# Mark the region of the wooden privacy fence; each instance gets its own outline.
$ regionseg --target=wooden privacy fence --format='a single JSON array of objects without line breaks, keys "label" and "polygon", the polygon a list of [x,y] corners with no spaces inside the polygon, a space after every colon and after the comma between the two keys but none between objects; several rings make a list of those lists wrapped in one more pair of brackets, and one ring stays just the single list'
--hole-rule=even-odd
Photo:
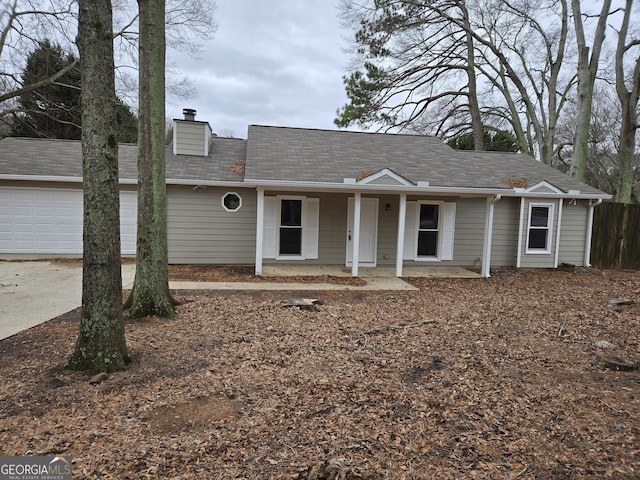
[{"label": "wooden privacy fence", "polygon": [[612,268],[635,269],[640,268],[640,205],[630,205],[618,203],[604,203],[594,209],[593,230],[591,253],[591,264],[598,268]]}]

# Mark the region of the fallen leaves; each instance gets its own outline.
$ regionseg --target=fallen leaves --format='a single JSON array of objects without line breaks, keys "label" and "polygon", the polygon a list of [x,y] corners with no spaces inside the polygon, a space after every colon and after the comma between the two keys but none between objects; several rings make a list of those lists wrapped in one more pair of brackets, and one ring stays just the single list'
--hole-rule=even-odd
[{"label": "fallen leaves", "polygon": [[[326,292],[311,294],[325,301],[316,311],[281,308],[288,292],[177,292],[180,304],[176,320],[149,318],[125,323],[128,345],[135,359],[127,371],[114,373],[98,385],[88,385],[88,377],[59,368],[72,350],[80,313],[74,312],[0,342],[0,455],[23,455],[29,451],[71,455],[74,460],[74,479],[218,478],[227,479],[437,479],[637,478],[640,467],[640,379],[638,372],[609,371],[592,362],[606,345],[608,354],[639,361],[640,272],[500,272],[488,280],[412,279],[419,292]],[[608,309],[608,298],[634,298],[636,303]]]}]

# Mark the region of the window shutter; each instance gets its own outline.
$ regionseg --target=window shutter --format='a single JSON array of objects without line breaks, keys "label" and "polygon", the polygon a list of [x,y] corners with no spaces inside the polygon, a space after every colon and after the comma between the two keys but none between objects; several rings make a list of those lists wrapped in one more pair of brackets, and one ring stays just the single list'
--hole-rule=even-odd
[{"label": "window shutter", "polygon": [[442,239],[441,260],[453,260],[454,236],[455,224],[456,206],[456,202],[445,202],[443,210]]},{"label": "window shutter", "polygon": [[277,206],[278,204],[277,197],[271,196],[265,196],[264,201],[263,237],[263,249],[262,254],[263,258],[276,258],[276,248],[277,212]]},{"label": "window shutter", "polygon": [[305,259],[318,259],[319,229],[319,198],[307,198],[305,204],[305,225],[304,229],[305,241],[305,250],[303,253]]},{"label": "window shutter", "polygon": [[418,203],[414,201],[408,201],[406,204],[405,229],[403,260],[415,260],[417,251],[416,249],[417,221],[417,213]]}]

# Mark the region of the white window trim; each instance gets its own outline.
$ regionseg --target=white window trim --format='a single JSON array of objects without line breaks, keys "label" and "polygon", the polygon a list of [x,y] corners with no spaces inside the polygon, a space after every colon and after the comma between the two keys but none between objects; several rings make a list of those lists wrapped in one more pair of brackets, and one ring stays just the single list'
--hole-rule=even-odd
[{"label": "white window trim", "polygon": [[[279,195],[277,196],[276,215],[276,260],[305,260],[306,244],[305,228],[306,204],[307,196]],[[283,255],[279,254],[280,248],[281,212],[282,204],[282,200],[301,200],[301,255]]]},{"label": "white window trim", "polygon": [[[526,244],[526,249],[525,253],[529,255],[546,255],[551,254],[552,250],[553,236],[554,212],[554,203],[538,203],[530,202],[528,207],[527,228],[525,240]],[[549,209],[548,222],[547,228],[548,232],[547,237],[547,247],[545,250],[539,249],[531,249],[529,246],[529,238],[531,227],[531,219],[532,209],[536,207],[545,207]],[[543,229],[539,227],[534,227],[534,229]]]},{"label": "white window trim", "polygon": [[[221,198],[221,204],[225,211],[232,213],[239,211],[241,208],[243,203],[242,198],[237,192],[226,192]],[[239,200],[239,206],[235,209],[229,209],[225,204],[225,198],[229,195],[235,195]]]},{"label": "white window trim", "polygon": [[[415,221],[416,229],[414,241],[414,249],[415,261],[434,262],[441,262],[442,239],[443,231],[442,224],[444,209],[444,202],[442,201],[418,200],[417,204]],[[420,229],[420,215],[421,205],[438,205],[438,225],[437,248],[436,256],[418,256],[418,241]]]}]

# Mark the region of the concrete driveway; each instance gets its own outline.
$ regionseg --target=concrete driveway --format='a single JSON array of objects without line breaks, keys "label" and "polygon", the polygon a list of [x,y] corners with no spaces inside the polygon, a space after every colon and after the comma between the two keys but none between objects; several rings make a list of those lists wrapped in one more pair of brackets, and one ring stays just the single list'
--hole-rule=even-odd
[{"label": "concrete driveway", "polygon": [[[0,261],[0,339],[6,338],[24,330],[56,317],[81,306],[82,284],[82,266],[81,262],[59,263],[44,261]],[[125,264],[122,271],[124,288],[130,287],[133,283],[135,268],[135,264]]]}]

